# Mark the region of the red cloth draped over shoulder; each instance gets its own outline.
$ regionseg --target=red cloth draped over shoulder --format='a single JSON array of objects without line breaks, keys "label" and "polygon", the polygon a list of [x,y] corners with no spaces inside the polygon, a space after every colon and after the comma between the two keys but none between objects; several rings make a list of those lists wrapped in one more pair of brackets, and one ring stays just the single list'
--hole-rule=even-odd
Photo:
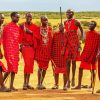
[{"label": "red cloth draped over shoulder", "polygon": [[[36,48],[37,44],[36,38],[37,40],[37,37],[38,39],[37,34],[35,34],[37,27],[36,25],[32,23],[28,25],[29,24],[23,23],[24,24],[20,25],[20,43],[23,44],[34,44],[34,48]],[[29,34],[24,31],[24,27],[25,27],[32,31],[33,33],[34,34]]]},{"label": "red cloth draped over shoulder", "polygon": [[[81,55],[81,61],[84,62],[88,63],[89,64],[95,65],[96,61],[96,57],[98,52],[99,38],[99,36],[97,32],[95,31],[88,31],[86,34],[86,38],[85,45],[83,51]],[[85,69],[89,69],[90,71],[91,67],[86,68],[88,67],[85,66],[81,66]]]},{"label": "red cloth draped over shoulder", "polygon": [[35,54],[35,59],[38,61],[44,61],[48,62],[50,60],[51,56],[51,52],[52,38],[52,28],[50,27],[48,27],[48,41],[46,45],[43,43],[43,38],[41,34],[40,33],[40,27],[38,27],[36,31],[37,37],[38,37],[37,42],[37,46]]},{"label": "red cloth draped over shoulder", "polygon": [[78,60],[76,59],[80,57],[78,57],[79,55],[79,42],[77,30],[78,30],[78,26],[75,25],[75,19],[73,19],[65,21],[64,25],[65,23],[65,26],[66,34],[68,42],[67,51],[68,49],[68,59],[71,60]]},{"label": "red cloth draped over shoulder", "polygon": [[8,23],[4,28],[3,31],[3,43],[4,51],[4,55],[6,59],[8,68],[8,72],[13,72],[17,73],[18,69],[19,54],[19,35],[20,37],[19,32],[19,26],[13,22]]}]

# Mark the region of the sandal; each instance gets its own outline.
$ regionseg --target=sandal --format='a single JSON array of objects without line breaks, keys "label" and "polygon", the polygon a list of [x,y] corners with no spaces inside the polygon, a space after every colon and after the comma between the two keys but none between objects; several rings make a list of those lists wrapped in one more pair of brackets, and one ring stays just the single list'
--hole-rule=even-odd
[{"label": "sandal", "polygon": [[54,89],[58,89],[58,85],[55,85],[51,88]]},{"label": "sandal", "polygon": [[28,89],[27,85],[24,84],[23,86],[23,90],[27,90]]},{"label": "sandal", "polygon": [[27,89],[33,89],[35,88],[30,85],[27,85]]}]

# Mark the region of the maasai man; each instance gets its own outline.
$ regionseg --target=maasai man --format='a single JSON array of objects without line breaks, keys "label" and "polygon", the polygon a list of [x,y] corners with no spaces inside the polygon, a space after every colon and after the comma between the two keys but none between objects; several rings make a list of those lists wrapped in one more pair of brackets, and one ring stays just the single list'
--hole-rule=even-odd
[{"label": "maasai man", "polygon": [[11,19],[12,21],[5,26],[3,32],[3,40],[4,54],[6,61],[7,61],[8,71],[9,72],[5,73],[4,78],[4,82],[5,80],[10,73],[11,73],[10,90],[12,91],[16,91],[18,89],[15,89],[13,85],[15,76],[15,73],[17,73],[18,69],[19,53],[19,36],[20,36],[19,32],[19,28],[17,24],[17,23],[19,20],[19,16],[18,12],[12,12],[11,15]]},{"label": "maasai man", "polygon": [[[3,81],[3,77],[2,72],[5,72],[6,70],[6,69],[1,61],[0,62],[0,92],[8,92],[9,90],[4,86]],[[0,13],[0,59],[4,58],[3,57],[1,49],[1,45],[2,35],[1,37],[2,33],[2,25],[4,21],[4,14]]]},{"label": "maasai man", "polygon": [[26,22],[21,25],[20,28],[20,38],[22,53],[25,65],[24,68],[24,81],[23,88],[24,90],[31,89],[35,89],[33,87],[29,85],[30,74],[33,73],[34,58],[34,52],[36,44],[35,34],[36,26],[36,25],[32,23],[32,15],[30,12],[26,13]]},{"label": "maasai man", "polygon": [[79,70],[78,84],[79,85],[74,88],[77,89],[81,89],[81,84],[83,73],[83,69],[90,70],[92,74],[93,82],[94,80],[95,75],[94,71],[96,68],[96,58],[98,51],[99,38],[99,34],[95,31],[96,23],[95,21],[91,21],[89,24],[89,30],[91,30],[86,33],[86,38],[85,45],[83,51],[81,55],[81,62]]},{"label": "maasai man", "polygon": [[71,61],[72,63],[72,84],[71,82],[72,87],[75,86],[75,76],[76,64],[76,60],[79,59],[80,53],[80,47],[79,38],[77,30],[80,29],[81,35],[81,39],[83,36],[83,30],[81,26],[80,22],[75,19],[74,19],[73,15],[74,17],[74,11],[70,9],[69,8],[66,12],[67,20],[64,22],[65,26],[66,33],[68,42],[67,50],[68,50],[67,66],[68,68],[68,82],[67,87],[70,88],[70,71]]},{"label": "maasai man", "polygon": [[37,89],[45,89],[46,87],[42,85],[46,72],[46,71],[48,67],[49,59],[50,61],[51,49],[52,38],[51,34],[52,30],[49,26],[48,28],[48,18],[46,16],[42,16],[41,19],[41,25],[38,29],[37,27],[37,33],[36,31],[37,35],[39,32],[40,36],[39,35],[40,39],[41,40],[39,40],[37,45],[38,45],[36,49],[36,52],[35,57],[37,61],[39,67],[38,72],[38,82]]},{"label": "maasai man", "polygon": [[64,32],[64,28],[63,24],[60,24],[59,27],[59,32],[54,33],[54,34],[52,42],[52,53],[51,51],[52,55],[52,59],[53,61],[52,62],[54,67],[53,68],[54,73],[55,83],[54,87],[51,88],[54,89],[58,89],[59,88],[58,84],[59,78],[59,73],[62,73],[63,75],[64,82],[63,89],[63,90],[67,90],[67,85],[66,87],[67,79],[67,74],[66,59],[65,60],[64,55],[61,53],[65,52],[63,50],[65,49],[63,49],[65,46],[66,43],[67,45],[66,40],[67,40]]}]

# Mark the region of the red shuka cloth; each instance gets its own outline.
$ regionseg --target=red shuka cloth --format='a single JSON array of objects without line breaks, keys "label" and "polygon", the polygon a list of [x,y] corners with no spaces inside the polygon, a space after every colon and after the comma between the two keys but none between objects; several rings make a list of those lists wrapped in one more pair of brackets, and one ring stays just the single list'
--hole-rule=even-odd
[{"label": "red shuka cloth", "polygon": [[68,59],[71,60],[77,60],[77,57],[78,59],[80,55],[79,54],[79,41],[77,32],[78,28],[79,27],[75,25],[75,19],[73,19],[65,21],[64,25],[65,23],[65,26],[66,34],[68,42],[67,48],[68,52]]},{"label": "red shuka cloth", "polygon": [[3,34],[3,43],[4,51],[4,55],[6,59],[8,68],[8,72],[13,72],[17,73],[18,69],[19,54],[19,29],[18,25],[13,22],[12,22],[8,24],[4,27]]},{"label": "red shuka cloth", "polygon": [[[22,53],[25,65],[24,68],[24,73],[33,73],[34,58],[34,48],[36,48],[37,43],[36,42],[36,38],[35,31],[37,27],[37,26],[32,23],[28,25],[29,24],[23,23],[20,27],[20,42],[23,46],[22,49]],[[25,27],[32,31],[34,33],[32,34],[26,33],[24,30],[24,26]]]},{"label": "red shuka cloth", "polygon": [[[41,65],[41,68],[45,70],[49,67],[45,65],[48,65],[49,59],[50,61],[51,56],[51,52],[52,38],[52,30],[49,26],[48,29],[48,41],[46,45],[45,45],[43,41],[43,37],[40,33],[40,27],[38,27],[36,33],[36,35],[37,33],[39,38],[40,38],[37,42],[37,46],[35,54],[35,58],[37,61],[38,62],[40,68],[40,65]],[[39,64],[39,62],[42,62],[42,64],[41,64]],[[44,63],[46,63],[48,64],[44,64],[43,64]]]},{"label": "red shuka cloth", "polygon": [[88,31],[86,34],[86,38],[85,45],[83,51],[81,55],[81,61],[86,63],[90,64],[90,67],[85,65],[83,66],[81,65],[80,67],[84,69],[90,69],[88,70],[92,69],[95,69],[95,66],[94,67],[92,66],[93,68],[91,68],[91,65],[94,65],[95,65],[95,64],[96,62],[96,56],[98,52],[99,36],[98,33],[95,31]]},{"label": "red shuka cloth", "polygon": [[62,55],[62,51],[63,51],[64,44],[66,44],[65,41],[66,43],[66,39],[65,34],[60,33],[62,32],[58,32],[54,34],[52,44],[52,59],[54,63],[55,67],[54,65],[54,71],[56,74],[61,73],[66,74],[67,73],[66,60],[64,57],[64,55]]}]

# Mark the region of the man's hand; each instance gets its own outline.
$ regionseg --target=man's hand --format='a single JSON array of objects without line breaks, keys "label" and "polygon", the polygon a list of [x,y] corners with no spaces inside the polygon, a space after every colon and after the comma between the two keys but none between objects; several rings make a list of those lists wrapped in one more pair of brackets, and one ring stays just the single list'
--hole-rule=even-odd
[{"label": "man's hand", "polygon": [[22,54],[22,43],[19,48],[19,50]]},{"label": "man's hand", "polygon": [[33,32],[27,28],[26,29],[26,33],[33,34]]}]

